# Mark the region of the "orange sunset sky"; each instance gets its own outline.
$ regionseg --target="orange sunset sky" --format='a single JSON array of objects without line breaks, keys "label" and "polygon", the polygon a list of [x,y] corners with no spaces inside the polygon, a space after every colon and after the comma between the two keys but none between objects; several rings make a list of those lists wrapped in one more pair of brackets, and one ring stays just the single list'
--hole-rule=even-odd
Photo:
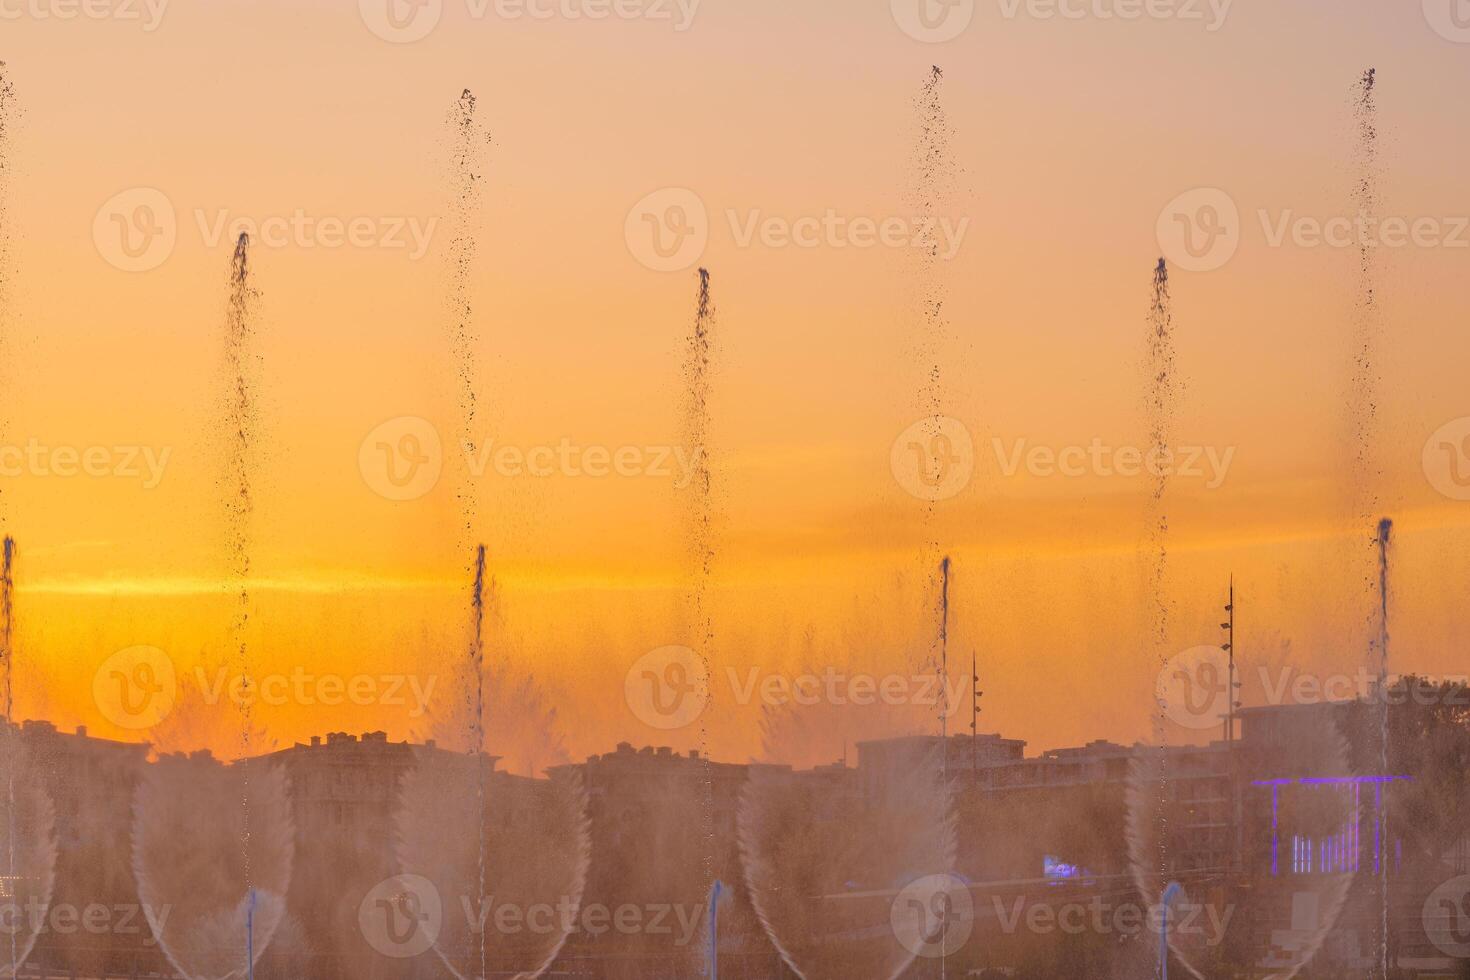
[{"label": "orange sunset sky", "polygon": [[[1177,477],[1167,491],[1169,649],[1214,642],[1227,579],[1235,575],[1247,703],[1260,698],[1256,667],[1286,662],[1324,674],[1367,663],[1369,513],[1394,516],[1392,664],[1397,671],[1465,672],[1470,504],[1435,488],[1447,477],[1423,460],[1432,433],[1470,414],[1469,237],[1377,251],[1373,363],[1377,417],[1364,444],[1350,425],[1358,250],[1271,240],[1261,217],[1352,215],[1361,156],[1352,103],[1359,75],[1377,68],[1377,213],[1448,227],[1469,211],[1470,129],[1454,93],[1470,80],[1470,50],[1412,4],[1236,1],[1222,20],[1100,18],[1090,1],[1075,20],[982,1],[959,36],[933,44],[906,34],[886,0],[702,0],[687,25],[661,18],[515,17],[444,0],[426,37],[402,44],[374,34],[372,0],[179,1],[142,17],[56,17],[56,0],[8,5],[0,55],[15,93],[5,155],[0,444],[146,448],[167,461],[158,479],[23,472],[0,476],[0,523],[16,540],[15,713],[128,739],[93,699],[93,675],[113,652],[140,644],[164,649],[183,674],[231,656],[223,490],[224,313],[231,244],[218,222],[294,215],[434,225],[424,250],[255,241],[257,435],[253,455],[251,670],[435,675],[450,693],[468,622],[468,542],[484,541],[498,586],[488,655],[560,706],[555,733],[574,757],[629,739],[746,758],[760,752],[759,706],[717,703],[701,732],[651,730],[624,703],[624,674],[649,649],[695,642],[688,618],[687,492],[663,476],[486,475],[469,481],[476,503],[472,537],[460,533],[463,468],[453,452],[435,489],[412,501],[385,500],[363,475],[358,449],[385,419],[423,417],[451,444],[459,415],[447,291],[452,269],[451,109],[468,87],[488,136],[466,298],[473,308],[477,439],[505,446],[667,446],[679,439],[697,273],[648,269],[625,233],[631,207],[660,188],[687,188],[705,207],[716,336],[707,446],[714,470],[711,663],[792,673],[833,664],[901,671],[927,652],[934,629],[929,581],[938,554],[954,558],[952,651],[981,662],[985,729],[1028,740],[1033,748],[1147,737],[1159,653],[1149,636],[1147,479],[1006,472],[994,447],[1147,446],[1145,332],[1161,210],[1185,191],[1218,187],[1239,207],[1238,250],[1223,267],[1171,277],[1179,389],[1174,442],[1234,452],[1222,481]],[[911,248],[741,243],[748,220],[913,216],[919,93],[936,64],[954,174],[934,210],[968,229],[954,256],[924,267]],[[974,475],[958,495],[931,505],[907,493],[889,466],[894,439],[930,409],[922,392],[937,359],[941,413],[964,422],[975,443]],[[175,213],[173,250],[146,272],[118,268],[94,233],[114,196],[138,187],[159,191]],[[280,745],[336,729],[422,736],[432,726],[400,707],[285,704],[256,710],[252,722]],[[167,736],[228,751],[229,703],[211,725]],[[943,297],[943,337],[926,343],[920,305],[931,286]]]}]

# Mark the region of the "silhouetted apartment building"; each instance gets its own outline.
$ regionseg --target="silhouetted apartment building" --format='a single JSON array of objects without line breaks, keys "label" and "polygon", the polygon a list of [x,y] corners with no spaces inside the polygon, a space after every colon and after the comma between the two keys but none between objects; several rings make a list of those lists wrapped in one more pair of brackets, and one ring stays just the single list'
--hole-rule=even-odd
[{"label": "silhouetted apartment building", "polygon": [[[858,742],[856,760],[800,770],[785,766],[723,763],[666,748],[619,746],[533,780],[496,771],[497,759],[390,740],[384,732],[334,733],[229,766],[203,752],[149,763],[147,745],[108,741],[34,721],[0,730],[15,759],[18,818],[43,845],[8,888],[24,890],[26,876],[49,861],[54,868],[53,904],[136,904],[134,814],[139,788],[162,765],[202,774],[241,769],[259,789],[273,770],[282,776],[294,849],[284,923],[258,975],[376,978],[429,976],[437,966],[432,955],[394,960],[368,947],[359,922],[360,906],[376,885],[401,872],[406,821],[436,816],[442,784],[416,782],[416,810],[405,802],[406,781],[440,769],[456,782],[450,794],[480,814],[454,845],[473,848],[476,821],[487,831],[491,864],[522,861],[517,842],[563,838],[570,854],[585,826],[586,865],[580,903],[610,908],[671,904],[702,923],[715,880],[726,895],[721,918],[722,972],[731,977],[784,975],[752,909],[739,841],[752,801],[796,802],[817,828],[865,827],[858,815],[913,802],[914,787],[947,779],[957,812],[958,871],[981,896],[1010,888],[1043,901],[1097,887],[1133,890],[1128,840],[1141,827],[1164,826],[1161,873],[1190,884],[1193,894],[1253,886],[1237,940],[1282,962],[1304,935],[1289,924],[1303,918],[1297,884],[1332,875],[1354,875],[1353,890],[1324,947],[1324,957],[1356,971],[1376,955],[1383,881],[1394,895],[1396,950],[1405,962],[1441,963],[1413,918],[1435,884],[1465,864],[1470,836],[1428,838],[1426,828],[1387,823],[1383,816],[1403,794],[1421,794],[1420,813],[1447,810],[1407,775],[1380,771],[1364,742],[1360,704],[1242,708],[1236,741],[1156,747],[1097,741],[1026,756],[1026,742],[997,734],[908,737]],[[587,977],[695,976],[703,956],[689,937],[577,933],[567,938],[556,969]],[[82,976],[168,970],[144,922],[135,936],[41,936],[31,962]],[[892,884],[852,881],[852,888],[881,895]]]}]

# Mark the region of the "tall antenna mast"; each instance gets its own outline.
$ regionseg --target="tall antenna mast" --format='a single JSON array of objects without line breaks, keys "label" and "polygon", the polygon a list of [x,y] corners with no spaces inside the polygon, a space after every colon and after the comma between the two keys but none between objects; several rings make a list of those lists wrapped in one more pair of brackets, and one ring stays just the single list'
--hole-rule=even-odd
[{"label": "tall antenna mast", "polygon": [[1234,631],[1235,605],[1233,573],[1230,578],[1227,603],[1224,608],[1228,619],[1220,624],[1226,638],[1222,646],[1228,657],[1227,688],[1227,712],[1225,718],[1225,741],[1227,764],[1229,768],[1232,798],[1231,803],[1231,820],[1234,825],[1234,852],[1231,857],[1231,869],[1238,867],[1243,845],[1243,825],[1234,746],[1236,736],[1235,713],[1240,704],[1236,697],[1240,686],[1236,679]]},{"label": "tall antenna mast", "polygon": [[978,781],[977,748],[978,730],[979,698],[984,694],[979,685],[978,665],[976,648],[972,647],[972,717],[970,725],[971,733],[972,758],[971,762],[972,784]]},{"label": "tall antenna mast", "polygon": [[1227,697],[1227,712],[1225,720],[1225,740],[1228,746],[1233,743],[1235,734],[1234,713],[1237,706],[1236,695],[1234,637],[1234,590],[1232,573],[1229,586],[1227,604],[1224,608],[1228,617],[1226,621],[1221,623],[1221,627],[1227,637],[1221,647],[1228,655]]}]

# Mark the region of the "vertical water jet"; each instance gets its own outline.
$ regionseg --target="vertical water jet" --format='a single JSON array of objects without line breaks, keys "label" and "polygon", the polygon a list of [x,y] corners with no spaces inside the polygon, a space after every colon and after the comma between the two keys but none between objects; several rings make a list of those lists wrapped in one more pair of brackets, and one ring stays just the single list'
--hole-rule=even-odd
[{"label": "vertical water jet", "polygon": [[[224,411],[227,437],[224,490],[227,560],[237,601],[230,635],[232,651],[242,676],[249,679],[248,653],[246,636],[251,614],[249,579],[251,568],[250,524],[253,511],[251,471],[257,422],[252,373],[255,292],[250,282],[249,237],[243,231],[238,237],[231,260],[225,323],[225,354],[229,393]],[[242,701],[244,724],[242,728],[242,755],[249,756],[250,712],[248,701]]]},{"label": "vertical water jet", "polygon": [[[702,663],[705,689],[699,693],[708,705],[709,680],[713,675],[713,652],[714,632],[710,592],[715,555],[714,532],[714,488],[709,456],[711,375],[714,348],[715,307],[711,297],[711,277],[708,268],[699,268],[694,318],[685,341],[683,372],[685,382],[684,403],[681,420],[682,438],[695,462],[687,507],[688,522],[686,543],[690,564],[690,589],[688,609],[696,651]],[[707,708],[699,720],[700,757],[704,772],[704,784],[700,802],[703,837],[701,893],[707,893],[716,877],[714,862],[714,811],[713,786],[710,771],[710,729]]]},{"label": "vertical water jet", "polygon": [[[453,367],[456,409],[454,445],[466,461],[475,458],[479,420],[477,347],[478,339],[471,290],[478,245],[476,234],[480,216],[483,179],[482,138],[476,115],[477,98],[466,87],[449,111],[450,146],[447,176],[451,227],[444,301],[448,320],[449,350]],[[485,871],[484,819],[486,811],[484,774],[481,760],[485,751],[484,599],[486,550],[482,543],[471,547],[477,528],[477,492],[467,468],[457,474],[455,497],[459,520],[458,547],[472,555],[469,570],[473,577],[469,657],[464,669],[470,672],[468,688],[472,698],[467,714],[470,756],[474,764],[477,888],[483,902]],[[478,935],[479,971],[484,976],[486,952],[483,930]]]},{"label": "vertical water jet", "polygon": [[[3,718],[7,743],[6,768],[8,818],[11,822],[8,831],[7,874],[12,880],[15,875],[15,828],[13,823],[15,808],[14,762],[16,758],[15,746],[11,741],[16,735],[14,712],[14,658],[12,624],[13,608],[12,604],[14,541],[8,534],[4,539],[3,574],[0,578],[0,637],[3,677]],[[0,304],[7,300],[10,286],[8,200],[10,176],[10,145],[15,95],[7,64],[0,62]],[[11,965],[19,965],[16,956],[18,946],[16,934],[11,932]],[[0,309],[0,318],[9,311]]]},{"label": "vertical water jet", "polygon": [[[914,252],[907,278],[918,315],[910,339],[918,380],[916,392],[918,416],[928,424],[930,438],[939,438],[946,405],[943,361],[948,332],[944,309],[947,292],[937,240]],[[941,216],[942,207],[953,195],[956,170],[951,144],[953,133],[942,99],[943,70],[933,65],[913,103],[915,133],[908,166],[908,184],[904,193],[905,203],[923,227],[932,227]],[[931,576],[944,549],[933,528],[936,504],[929,500],[924,508],[921,564]],[[936,591],[940,585],[936,578],[927,579]]]},{"label": "vertical water jet", "polygon": [[[448,247],[448,271],[445,298],[451,356],[455,373],[455,395],[457,411],[455,448],[462,451],[466,460],[474,459],[477,444],[479,373],[476,349],[479,341],[471,290],[478,247],[477,236],[483,192],[483,146],[489,142],[489,134],[483,131],[476,119],[477,99],[470,89],[464,89],[449,113],[451,141],[448,177],[451,235]],[[461,545],[467,551],[475,533],[478,499],[468,473],[462,473],[455,492],[461,523]]]},{"label": "vertical water jet", "polygon": [[[1355,513],[1360,526],[1369,522],[1378,505],[1379,464],[1376,448],[1380,378],[1378,364],[1381,327],[1377,293],[1377,255],[1371,233],[1360,232],[1356,250],[1357,263],[1351,338],[1353,362],[1348,407],[1354,456],[1353,486]],[[1363,73],[1353,91],[1352,110],[1356,139],[1353,155],[1353,180],[1352,201],[1362,228],[1376,228],[1379,205],[1379,178],[1376,69],[1370,68]]]},{"label": "vertical water jet", "polygon": [[[1134,883],[1143,902],[1155,903],[1169,880],[1169,758],[1167,721],[1163,699],[1158,697],[1151,713],[1152,744],[1137,754],[1131,763],[1128,793],[1128,846]],[[1148,456],[1163,463],[1172,451],[1178,387],[1172,304],[1168,264],[1159,257],[1152,274],[1142,365],[1144,394],[1142,404]],[[1167,507],[1169,467],[1154,466],[1145,506],[1141,551],[1144,612],[1150,661],[1155,673],[1164,669],[1169,658],[1170,612],[1167,577],[1169,525]],[[1167,960],[1154,966],[1155,976],[1165,969]]]},{"label": "vertical water jet", "polygon": [[[1173,316],[1167,262],[1160,256],[1154,271],[1146,340],[1145,366],[1149,379],[1146,397],[1145,414],[1150,452],[1162,460],[1170,453],[1176,407],[1176,358],[1173,334]],[[1169,527],[1165,499],[1169,482],[1168,469],[1160,466],[1150,489],[1150,505],[1146,538],[1148,548],[1147,587],[1156,664],[1161,670],[1170,653],[1168,648],[1170,607],[1167,591],[1168,536]],[[1155,742],[1159,750],[1157,779],[1160,804],[1158,808],[1159,874],[1161,879],[1167,875],[1167,856],[1164,849],[1168,838],[1167,817],[1167,763],[1164,749],[1167,743],[1167,731],[1160,705],[1154,713]]]},{"label": "vertical water jet", "polygon": [[[236,610],[230,634],[239,675],[247,685],[250,677],[247,638],[251,609],[249,588],[250,560],[249,526],[253,508],[250,467],[256,420],[249,370],[253,323],[252,308],[254,299],[249,276],[249,237],[241,232],[232,255],[225,329],[226,357],[233,392],[227,408],[228,429],[233,435],[229,443],[225,507],[230,567],[237,591]],[[245,889],[253,895],[250,836],[250,791],[248,771],[242,768],[241,799],[243,818],[242,851]],[[252,716],[250,699],[240,699],[242,758],[249,758]],[[247,970],[253,970],[253,961],[247,957]],[[247,947],[254,944],[247,936]]]}]

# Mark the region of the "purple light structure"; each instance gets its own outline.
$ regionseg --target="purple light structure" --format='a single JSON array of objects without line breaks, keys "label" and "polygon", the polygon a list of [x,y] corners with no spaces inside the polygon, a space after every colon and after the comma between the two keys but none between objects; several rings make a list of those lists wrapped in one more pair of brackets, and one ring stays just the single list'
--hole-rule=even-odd
[{"label": "purple light structure", "polygon": [[1279,876],[1279,809],[1278,790],[1273,786],[1272,795],[1272,839],[1271,862],[1271,873],[1273,877]]},{"label": "purple light structure", "polygon": [[1051,855],[1044,855],[1043,865],[1045,878],[1050,885],[1058,885],[1071,881],[1079,881],[1088,886],[1095,884],[1096,877],[1093,872],[1079,865],[1065,862],[1058,858]]},{"label": "purple light structure", "polygon": [[[1380,874],[1381,852],[1381,834],[1382,822],[1381,817],[1376,817],[1374,824],[1374,875]],[[1382,814],[1382,787],[1379,783],[1375,788],[1375,814]]]},{"label": "purple light structure", "polygon": [[[1271,875],[1275,877],[1281,874],[1280,857],[1279,795],[1282,786],[1337,786],[1352,792],[1353,821],[1335,835],[1316,841],[1297,835],[1292,835],[1292,874],[1318,873],[1355,872],[1360,868],[1361,834],[1361,787],[1366,784],[1374,786],[1374,875],[1386,873],[1382,829],[1384,820],[1383,789],[1385,784],[1401,781],[1410,781],[1412,777],[1401,775],[1373,775],[1340,777],[1301,777],[1254,780],[1251,785],[1270,787],[1272,795],[1272,822]],[[1401,841],[1395,840],[1395,868],[1401,863]]]}]

